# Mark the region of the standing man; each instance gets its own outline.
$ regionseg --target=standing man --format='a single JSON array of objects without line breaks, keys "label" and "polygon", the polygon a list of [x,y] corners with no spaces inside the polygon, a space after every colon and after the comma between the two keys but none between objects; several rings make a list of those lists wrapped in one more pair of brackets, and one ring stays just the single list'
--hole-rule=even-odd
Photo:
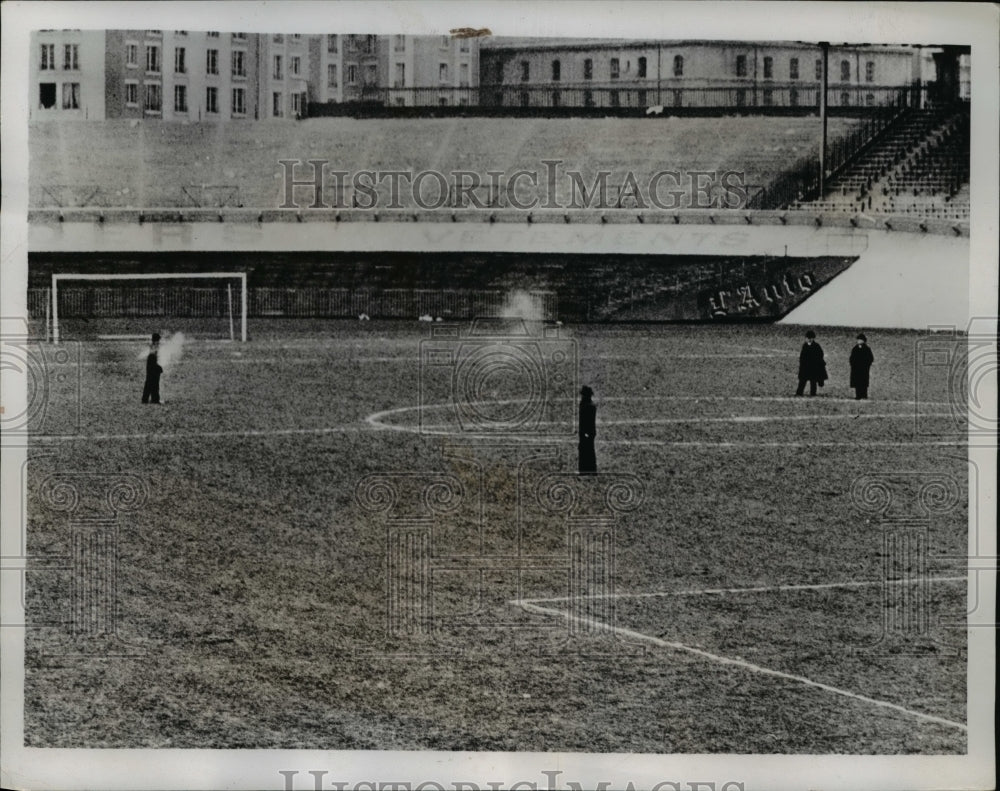
[{"label": "standing man", "polygon": [[593,475],[597,474],[595,445],[596,425],[596,406],[592,401],[593,390],[588,386],[583,386],[580,391],[581,399],[579,410],[579,475]]},{"label": "standing man", "polygon": [[817,391],[817,385],[823,386],[827,378],[827,374],[823,350],[819,344],[815,341],[816,335],[814,331],[810,330],[806,333],[806,341],[803,345],[800,354],[798,380],[798,386],[795,396],[803,396],[806,382],[810,383],[810,396],[815,396]]},{"label": "standing man", "polygon": [[857,343],[852,349],[849,360],[850,368],[850,386],[856,390],[856,400],[864,400],[868,399],[869,376],[870,368],[874,361],[873,353],[867,345],[867,339],[864,333],[858,333],[857,338]]},{"label": "standing man", "polygon": [[142,397],[142,403],[160,404],[159,382],[163,369],[158,363],[158,353],[160,337],[159,333],[153,333],[151,345],[146,361],[146,377]]}]

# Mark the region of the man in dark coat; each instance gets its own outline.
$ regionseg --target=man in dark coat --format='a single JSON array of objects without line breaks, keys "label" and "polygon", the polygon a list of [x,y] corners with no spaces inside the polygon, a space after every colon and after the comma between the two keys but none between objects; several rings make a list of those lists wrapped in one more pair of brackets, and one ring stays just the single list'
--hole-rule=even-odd
[{"label": "man in dark coat", "polygon": [[803,396],[806,382],[810,383],[810,396],[815,396],[817,391],[817,385],[823,386],[827,378],[827,374],[823,350],[819,344],[815,341],[816,335],[814,331],[810,330],[806,332],[806,341],[801,348],[799,366],[797,396]]},{"label": "man in dark coat", "polygon": [[873,353],[867,345],[867,340],[865,334],[861,333],[857,335],[857,343],[851,352],[849,361],[850,367],[850,387],[856,389],[856,400],[868,399],[869,375],[870,369],[874,361]]},{"label": "man in dark coat", "polygon": [[579,410],[579,475],[592,475],[597,474],[595,445],[596,425],[596,406],[592,401],[593,390],[587,386],[583,386],[580,391],[581,399]]},{"label": "man in dark coat", "polygon": [[160,337],[159,333],[153,333],[152,341],[146,361],[146,377],[142,397],[142,403],[160,404],[159,382],[163,369],[158,363],[158,352]]}]

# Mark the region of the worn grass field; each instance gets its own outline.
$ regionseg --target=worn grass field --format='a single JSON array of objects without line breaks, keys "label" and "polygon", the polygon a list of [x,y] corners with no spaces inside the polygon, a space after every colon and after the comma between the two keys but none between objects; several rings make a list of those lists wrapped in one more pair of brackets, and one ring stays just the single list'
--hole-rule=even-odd
[{"label": "worn grass field", "polygon": [[[573,435],[464,438],[446,405],[420,411],[419,349],[428,327],[414,323],[252,323],[250,344],[191,341],[163,381],[164,406],[142,406],[141,344],[86,342],[79,347],[80,418],[72,418],[75,380],[51,386],[44,426],[31,445],[27,484],[28,542],[25,739],[28,746],[391,749],[741,753],[965,753],[966,670],[965,619],[968,476],[964,446],[951,438],[948,381],[917,370],[917,333],[868,332],[876,357],[870,402],[852,401],[846,362],[855,332],[818,328],[832,378],[817,398],[793,398],[802,327],[582,325],[563,328],[579,355],[579,382],[593,386],[598,404],[598,479],[579,481]],[[72,598],[88,568],[74,563],[74,520],[109,518],[107,502],[85,491],[75,513],[53,508],[52,481],[89,472],[88,487],[131,473],[149,493],[144,506],[117,519],[116,640],[72,635],[89,623]],[[591,579],[572,566],[575,512],[547,510],[540,492],[557,474],[602,516],[600,488],[616,476],[640,483],[642,502],[613,521],[612,542],[581,556]],[[890,510],[859,506],[858,484],[873,477],[894,494]],[[359,504],[356,488],[374,474],[394,487],[397,498]],[[393,536],[415,525],[430,537],[393,556]],[[437,509],[419,487],[442,480],[456,500]],[[926,483],[958,495],[922,511]],[[517,400],[517,380],[494,384],[501,397]],[[570,429],[575,403],[569,398],[555,410]],[[917,431],[915,400],[927,417]]]}]

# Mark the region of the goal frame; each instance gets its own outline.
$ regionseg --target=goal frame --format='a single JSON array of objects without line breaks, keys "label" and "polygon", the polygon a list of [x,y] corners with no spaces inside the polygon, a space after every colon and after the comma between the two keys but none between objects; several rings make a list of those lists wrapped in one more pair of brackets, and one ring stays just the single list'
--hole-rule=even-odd
[{"label": "goal frame", "polygon": [[52,340],[53,344],[59,344],[58,297],[58,282],[67,280],[80,281],[162,280],[213,279],[232,279],[239,282],[241,311],[240,322],[240,342],[247,342],[247,315],[248,301],[246,272],[209,272],[181,273],[171,272],[169,273],[134,273],[130,274],[92,273],[53,273],[51,285],[51,306]]}]

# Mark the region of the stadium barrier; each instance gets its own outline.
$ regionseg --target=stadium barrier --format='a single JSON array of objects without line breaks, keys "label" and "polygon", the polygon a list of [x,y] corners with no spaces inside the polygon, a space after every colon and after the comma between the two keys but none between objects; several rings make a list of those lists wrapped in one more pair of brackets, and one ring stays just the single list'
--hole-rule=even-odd
[{"label": "stadium barrier", "polygon": [[[309,286],[282,288],[250,286],[248,290],[248,316],[254,318],[280,317],[289,318],[356,318],[363,314],[373,319],[414,319],[426,315],[436,318],[467,320],[478,317],[502,316],[509,308],[509,290],[438,289],[358,289],[313,287]],[[59,289],[59,316],[64,319],[139,318],[147,317],[224,318],[229,315],[226,287],[149,286],[66,286]],[[558,302],[555,291],[527,291],[533,317],[552,321],[557,316]],[[29,317],[34,320],[46,318],[51,292],[48,288],[28,288],[27,303]]]}]

